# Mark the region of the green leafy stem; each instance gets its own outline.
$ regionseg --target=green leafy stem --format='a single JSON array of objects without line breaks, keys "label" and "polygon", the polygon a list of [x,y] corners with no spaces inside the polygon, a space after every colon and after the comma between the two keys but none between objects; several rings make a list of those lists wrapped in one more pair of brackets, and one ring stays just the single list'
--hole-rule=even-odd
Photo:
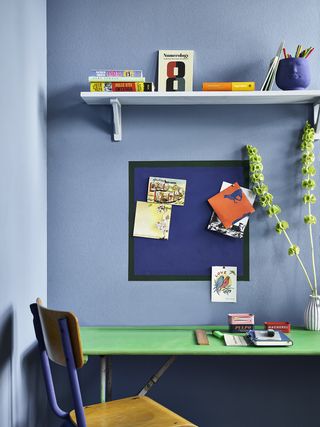
[{"label": "green leafy stem", "polygon": [[303,203],[308,206],[308,214],[304,216],[304,223],[308,225],[310,241],[313,276],[313,284],[310,278],[303,262],[300,256],[300,248],[291,241],[287,231],[289,227],[288,222],[280,218],[281,210],[280,206],[273,202],[274,197],[269,191],[268,185],[264,181],[262,157],[259,153],[257,148],[251,145],[247,145],[247,149],[249,160],[250,181],[252,189],[257,196],[260,204],[266,211],[269,217],[274,217],[277,222],[274,230],[279,234],[283,234],[289,243],[288,255],[296,257],[304,273],[313,295],[317,295],[317,281],[315,261],[315,255],[313,239],[313,233],[312,226],[316,224],[317,218],[311,213],[311,205],[316,204],[316,197],[312,192],[316,186],[315,181],[312,177],[316,174],[316,170],[314,166],[315,157],[314,152],[314,144],[315,132],[313,127],[307,121],[303,129],[301,147],[302,155],[301,159],[302,165],[302,175],[303,173],[302,187],[306,192],[302,198]]}]

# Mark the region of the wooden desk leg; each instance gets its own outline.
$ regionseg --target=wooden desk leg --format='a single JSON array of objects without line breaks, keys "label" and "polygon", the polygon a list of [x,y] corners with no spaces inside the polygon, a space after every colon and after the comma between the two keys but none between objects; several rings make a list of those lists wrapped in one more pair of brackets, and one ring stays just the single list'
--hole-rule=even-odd
[{"label": "wooden desk leg", "polygon": [[112,365],[111,356],[101,356],[100,367],[100,402],[103,403],[112,400]]}]

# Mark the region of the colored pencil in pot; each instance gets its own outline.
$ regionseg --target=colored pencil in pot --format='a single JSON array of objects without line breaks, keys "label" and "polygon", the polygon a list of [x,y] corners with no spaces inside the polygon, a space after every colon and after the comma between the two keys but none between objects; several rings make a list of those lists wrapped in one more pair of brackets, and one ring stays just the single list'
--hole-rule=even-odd
[{"label": "colored pencil in pot", "polygon": [[296,51],[295,57],[298,58],[302,48],[302,45],[298,45]]},{"label": "colored pencil in pot", "polygon": [[305,57],[306,58],[308,58],[310,55],[314,50],[314,48],[311,48]]},{"label": "colored pencil in pot", "polygon": [[303,57],[305,58],[308,54],[311,48],[306,48],[303,52]]}]

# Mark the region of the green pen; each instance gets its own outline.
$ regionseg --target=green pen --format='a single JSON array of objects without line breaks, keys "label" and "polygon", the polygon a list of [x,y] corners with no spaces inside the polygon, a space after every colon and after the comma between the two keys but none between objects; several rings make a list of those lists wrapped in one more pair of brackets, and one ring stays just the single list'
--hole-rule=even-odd
[{"label": "green pen", "polygon": [[224,334],[222,332],[218,331],[213,331],[213,335],[218,338],[221,339],[225,338],[224,337]]}]

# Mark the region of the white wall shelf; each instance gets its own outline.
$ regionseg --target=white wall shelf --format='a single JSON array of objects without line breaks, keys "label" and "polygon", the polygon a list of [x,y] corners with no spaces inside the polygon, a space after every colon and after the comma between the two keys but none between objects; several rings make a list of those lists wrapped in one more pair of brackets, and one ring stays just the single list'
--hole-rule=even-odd
[{"label": "white wall shelf", "polygon": [[295,91],[275,91],[263,92],[259,91],[245,92],[163,92],[81,92],[81,97],[88,105],[111,105],[113,109],[114,129],[114,141],[121,141],[122,137],[122,128],[121,105],[247,105],[258,104],[262,105],[269,104],[308,104],[313,106],[314,110],[314,123],[316,127],[316,139],[320,139],[319,118],[320,90],[299,90]]}]

